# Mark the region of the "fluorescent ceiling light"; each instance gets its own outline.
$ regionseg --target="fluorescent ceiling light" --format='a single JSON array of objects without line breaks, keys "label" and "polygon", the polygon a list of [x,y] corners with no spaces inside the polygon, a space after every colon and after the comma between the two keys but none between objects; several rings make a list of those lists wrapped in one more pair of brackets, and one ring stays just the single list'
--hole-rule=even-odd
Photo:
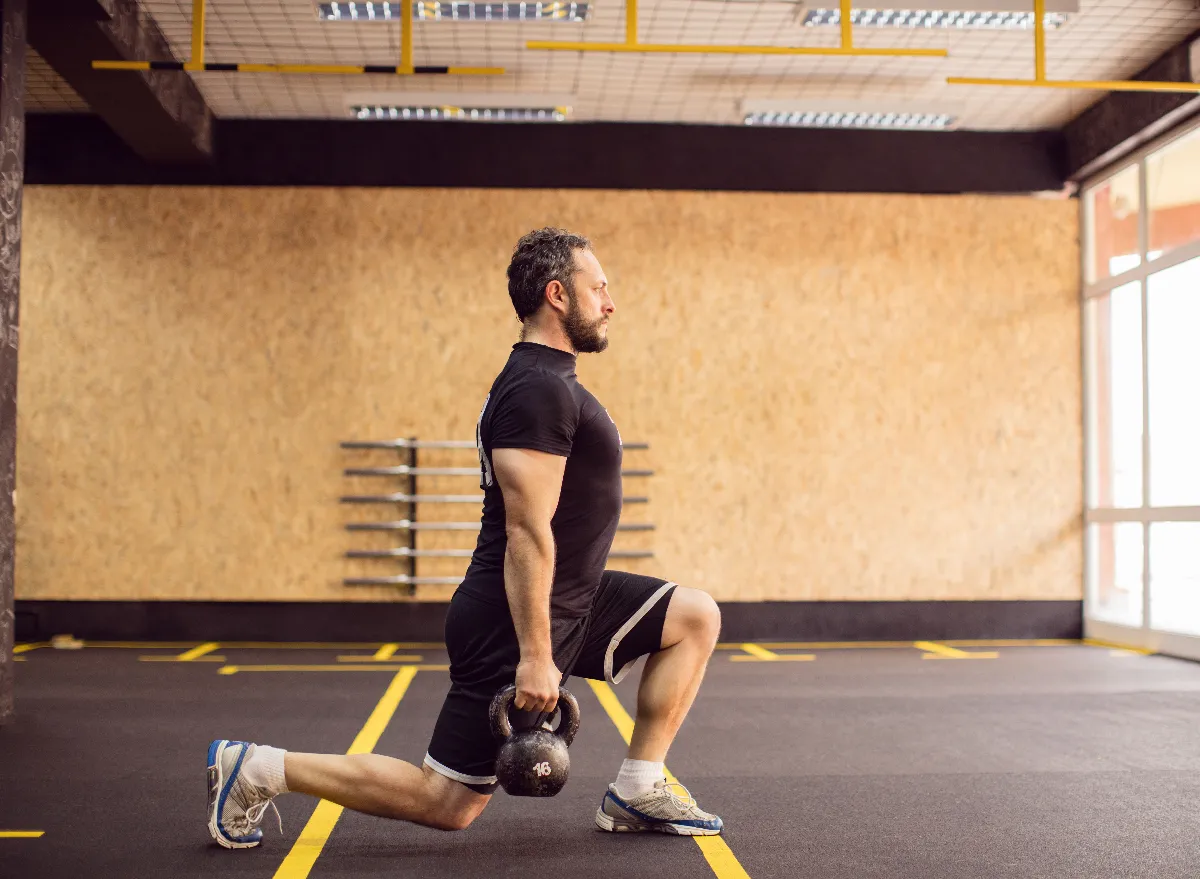
[{"label": "fluorescent ceiling light", "polygon": [[568,119],[569,107],[482,107],[355,105],[350,108],[354,118],[364,121],[467,121],[490,122],[562,122]]},{"label": "fluorescent ceiling light", "polygon": [[[555,21],[581,22],[586,20],[590,12],[590,2],[471,2],[438,2],[434,0],[413,0],[413,16],[415,20],[460,21]],[[400,20],[402,4],[393,0],[382,2],[339,2],[317,3],[318,18],[325,21],[382,22]]]},{"label": "fluorescent ceiling light", "polygon": [[[1033,30],[1035,14],[1031,11],[996,11],[905,9],[870,9],[856,8],[851,11],[852,25],[866,27],[1014,30]],[[801,23],[807,27],[840,25],[841,19],[840,9],[808,9]],[[1043,18],[1047,29],[1058,29],[1068,20],[1067,14],[1059,12],[1047,12]]]},{"label": "fluorescent ceiling light", "polygon": [[746,125],[774,127],[829,128],[849,129],[933,130],[951,130],[957,126],[957,117],[945,113],[849,112],[811,110],[807,111],[768,111],[746,112],[744,119]]}]

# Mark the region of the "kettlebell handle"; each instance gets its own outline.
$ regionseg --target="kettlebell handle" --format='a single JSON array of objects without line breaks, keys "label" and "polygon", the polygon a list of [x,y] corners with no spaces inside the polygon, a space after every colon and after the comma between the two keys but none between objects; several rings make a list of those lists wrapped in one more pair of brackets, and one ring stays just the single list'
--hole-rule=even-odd
[{"label": "kettlebell handle", "polygon": [[[516,691],[516,684],[509,684],[498,691],[491,704],[490,715],[493,730],[497,738],[502,741],[511,737],[513,733],[509,712],[515,699]],[[580,719],[580,711],[578,703],[573,694],[564,687],[560,686],[558,705],[561,715],[559,724],[554,734],[562,738],[566,747],[571,744],[578,730]]]}]

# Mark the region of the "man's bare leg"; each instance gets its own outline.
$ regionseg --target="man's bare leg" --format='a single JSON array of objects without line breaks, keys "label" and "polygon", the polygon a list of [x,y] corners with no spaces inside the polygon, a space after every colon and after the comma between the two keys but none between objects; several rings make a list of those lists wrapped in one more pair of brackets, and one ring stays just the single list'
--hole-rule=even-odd
[{"label": "man's bare leg", "polygon": [[418,767],[397,759],[377,754],[343,755],[322,755],[287,752],[285,759],[286,781],[289,791],[309,794],[366,814],[407,821],[445,830],[465,829],[483,810],[492,797],[477,792],[436,772],[427,766]]},{"label": "man's bare leg", "polygon": [[708,662],[717,642],[720,628],[720,613],[715,601],[703,591],[678,586],[673,592],[664,624],[661,651],[648,658],[639,685],[636,722],[628,753],[629,759],[663,763],[674,739],[696,696]]}]

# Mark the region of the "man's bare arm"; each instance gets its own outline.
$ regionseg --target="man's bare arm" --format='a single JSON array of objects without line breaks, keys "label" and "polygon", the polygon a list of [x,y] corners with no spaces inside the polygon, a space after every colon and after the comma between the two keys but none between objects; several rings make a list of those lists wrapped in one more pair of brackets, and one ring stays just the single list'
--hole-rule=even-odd
[{"label": "man's bare arm", "polygon": [[550,596],[554,577],[555,549],[551,521],[558,504],[566,461],[565,457],[527,449],[494,449],[492,455],[492,465],[504,499],[506,518],[507,547],[504,566],[505,588],[520,647],[520,664],[517,670],[515,708],[550,713],[557,703],[561,673],[554,663],[550,629]]}]

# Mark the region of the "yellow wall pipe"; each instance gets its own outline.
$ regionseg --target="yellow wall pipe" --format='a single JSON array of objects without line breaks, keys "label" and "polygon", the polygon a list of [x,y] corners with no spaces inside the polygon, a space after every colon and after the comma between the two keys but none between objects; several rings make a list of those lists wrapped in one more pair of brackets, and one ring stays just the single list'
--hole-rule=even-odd
[{"label": "yellow wall pipe", "polygon": [[946,80],[947,84],[1007,87],[1034,87],[1067,89],[1138,92],[1171,92],[1200,94],[1200,83],[1137,81],[1096,81],[997,79],[987,78],[951,77]]},{"label": "yellow wall pipe", "polygon": [[413,69],[413,52],[412,43],[413,15],[412,0],[402,0],[401,9],[401,54],[400,67],[407,73],[411,73]]},{"label": "yellow wall pipe", "polygon": [[1046,81],[1045,68],[1045,28],[1044,24],[1045,12],[1045,0],[1034,0],[1034,11],[1035,59],[1035,81]]},{"label": "yellow wall pipe", "polygon": [[642,44],[637,41],[637,0],[626,0],[626,41],[621,43],[542,41],[528,41],[525,48],[534,50],[586,51],[636,53],[780,55],[896,57],[947,57],[948,51],[943,49],[857,49],[853,47],[851,12],[851,0],[839,0],[841,12],[841,45],[834,47],[743,46],[711,44]]},{"label": "yellow wall pipe", "polygon": [[192,27],[191,63],[203,65],[204,61],[205,47],[205,0],[193,0],[192,15],[193,13]]},{"label": "yellow wall pipe", "polygon": [[866,56],[925,57],[946,57],[947,51],[940,49],[892,49],[882,48],[870,49],[827,47],[742,46],[699,44],[647,44],[531,41],[526,44],[527,49],[546,50],[591,51],[637,53],[695,53],[763,55]]}]

